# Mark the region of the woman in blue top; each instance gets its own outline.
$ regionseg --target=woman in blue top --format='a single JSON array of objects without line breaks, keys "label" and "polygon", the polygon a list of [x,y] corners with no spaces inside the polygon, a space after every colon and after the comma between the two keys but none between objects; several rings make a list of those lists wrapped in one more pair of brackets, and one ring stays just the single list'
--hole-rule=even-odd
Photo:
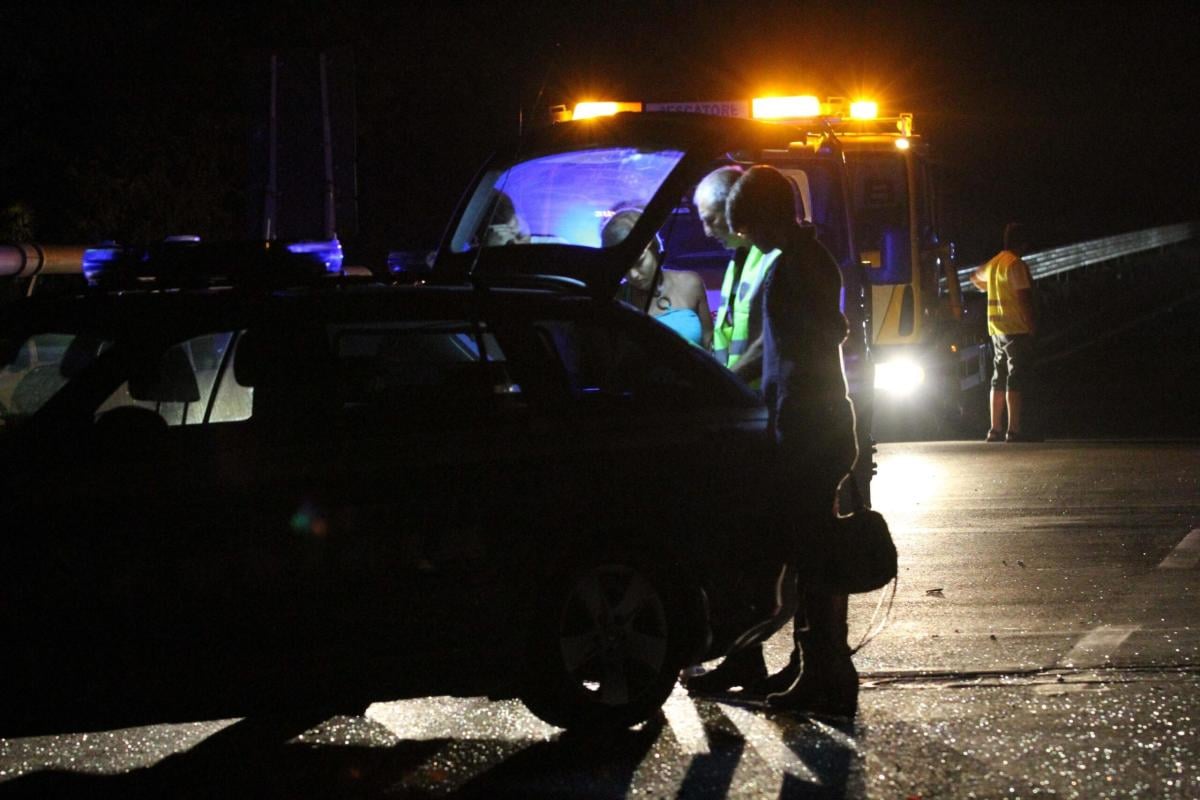
[{"label": "woman in blue top", "polygon": [[[707,351],[711,348],[713,325],[703,281],[696,272],[660,269],[662,255],[658,241],[654,239],[628,271],[617,297],[637,308],[647,310],[650,316],[673,330],[689,342]],[[627,209],[614,214],[601,231],[602,246],[608,247],[622,242],[639,218],[641,212],[634,209]]]}]

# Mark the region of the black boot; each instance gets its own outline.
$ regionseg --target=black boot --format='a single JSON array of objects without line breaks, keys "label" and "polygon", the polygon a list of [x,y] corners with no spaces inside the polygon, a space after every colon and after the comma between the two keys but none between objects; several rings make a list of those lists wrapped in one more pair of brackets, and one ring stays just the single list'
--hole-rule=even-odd
[{"label": "black boot", "polygon": [[847,652],[844,656],[824,656],[811,658],[806,649],[803,673],[787,690],[767,695],[766,704],[773,709],[814,715],[852,718],[857,714],[858,680],[857,672]]},{"label": "black boot", "polygon": [[797,646],[794,647],[787,663],[780,671],[770,675],[758,683],[754,688],[757,693],[767,696],[785,691],[793,685],[801,673],[800,654]]},{"label": "black boot", "polygon": [[847,597],[809,593],[804,596],[804,608],[796,615],[796,639],[803,657],[802,669],[799,677],[785,690],[768,695],[766,702],[771,708],[809,714],[853,718],[857,713],[858,677],[847,642]]},{"label": "black boot", "polygon": [[737,685],[745,691],[751,691],[768,676],[761,645],[752,645],[730,654],[713,670],[687,679],[684,686],[690,694],[702,695],[707,694],[724,694]]}]

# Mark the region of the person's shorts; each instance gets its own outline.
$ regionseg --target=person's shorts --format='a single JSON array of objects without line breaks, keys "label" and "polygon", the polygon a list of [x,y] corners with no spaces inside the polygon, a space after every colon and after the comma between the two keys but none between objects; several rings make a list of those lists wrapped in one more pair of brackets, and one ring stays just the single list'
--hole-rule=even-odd
[{"label": "person's shorts", "polygon": [[992,341],[994,353],[993,370],[991,385],[992,389],[1020,391],[1026,387],[1034,367],[1034,350],[1033,337],[1028,334],[992,335]]}]

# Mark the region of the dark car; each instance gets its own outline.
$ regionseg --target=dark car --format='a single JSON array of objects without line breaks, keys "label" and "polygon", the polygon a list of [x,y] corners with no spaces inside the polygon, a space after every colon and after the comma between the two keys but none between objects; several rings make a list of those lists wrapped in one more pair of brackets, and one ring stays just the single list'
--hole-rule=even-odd
[{"label": "dark car", "polygon": [[[103,723],[244,714],[305,704],[348,709],[374,700],[440,694],[521,698],[538,716],[561,727],[628,726],[649,718],[666,698],[683,666],[723,654],[738,637],[765,635],[776,622],[774,585],[787,550],[763,522],[768,509],[750,501],[768,462],[765,409],[754,393],[705,353],[640,311],[612,299],[621,277],[656,234],[666,242],[669,265],[687,256],[671,243],[698,238],[688,198],[696,180],[715,165],[789,152],[798,132],[778,126],[666,114],[662,119],[620,118],[550,128],[487,165],[453,220],[426,285],[402,286],[311,279],[289,282],[280,261],[263,271],[236,250],[218,250],[215,271],[230,287],[197,288],[203,244],[176,243],[174,265],[155,274],[152,259],[102,259],[89,278],[97,287],[78,297],[28,301],[6,312],[0,352],[0,453],[6,474],[0,490],[0,629],[4,728],[51,729],[94,709]],[[601,248],[599,226],[624,207],[643,212],[624,242]],[[501,194],[517,216],[497,219]]]},{"label": "dark car", "polygon": [[332,705],[428,694],[519,696],[540,716],[562,726],[638,722],[662,704],[680,668],[705,655],[712,643],[710,608],[728,615],[717,631],[727,641],[737,624],[756,621],[735,595],[743,573],[728,568],[757,533],[711,468],[718,455],[730,471],[761,463],[764,413],[752,394],[705,356],[636,311],[564,292],[523,289],[361,287],[248,295],[229,291],[140,292],[29,305],[18,314],[0,386],[4,418],[3,534],[0,545],[5,722],[54,722],[49,712],[101,704],[108,715],[144,709],[157,718],[239,713],[311,701]]}]

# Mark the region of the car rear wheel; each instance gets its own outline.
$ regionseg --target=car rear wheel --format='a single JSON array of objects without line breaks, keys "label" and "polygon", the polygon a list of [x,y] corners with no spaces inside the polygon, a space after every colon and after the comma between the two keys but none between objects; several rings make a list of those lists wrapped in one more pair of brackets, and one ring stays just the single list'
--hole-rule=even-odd
[{"label": "car rear wheel", "polygon": [[521,699],[532,712],[548,723],[568,729],[627,728],[653,717],[669,695],[686,658],[688,621],[681,602],[682,592],[660,573],[632,558],[604,558],[572,570],[553,583],[536,612],[529,650],[529,683]]}]

